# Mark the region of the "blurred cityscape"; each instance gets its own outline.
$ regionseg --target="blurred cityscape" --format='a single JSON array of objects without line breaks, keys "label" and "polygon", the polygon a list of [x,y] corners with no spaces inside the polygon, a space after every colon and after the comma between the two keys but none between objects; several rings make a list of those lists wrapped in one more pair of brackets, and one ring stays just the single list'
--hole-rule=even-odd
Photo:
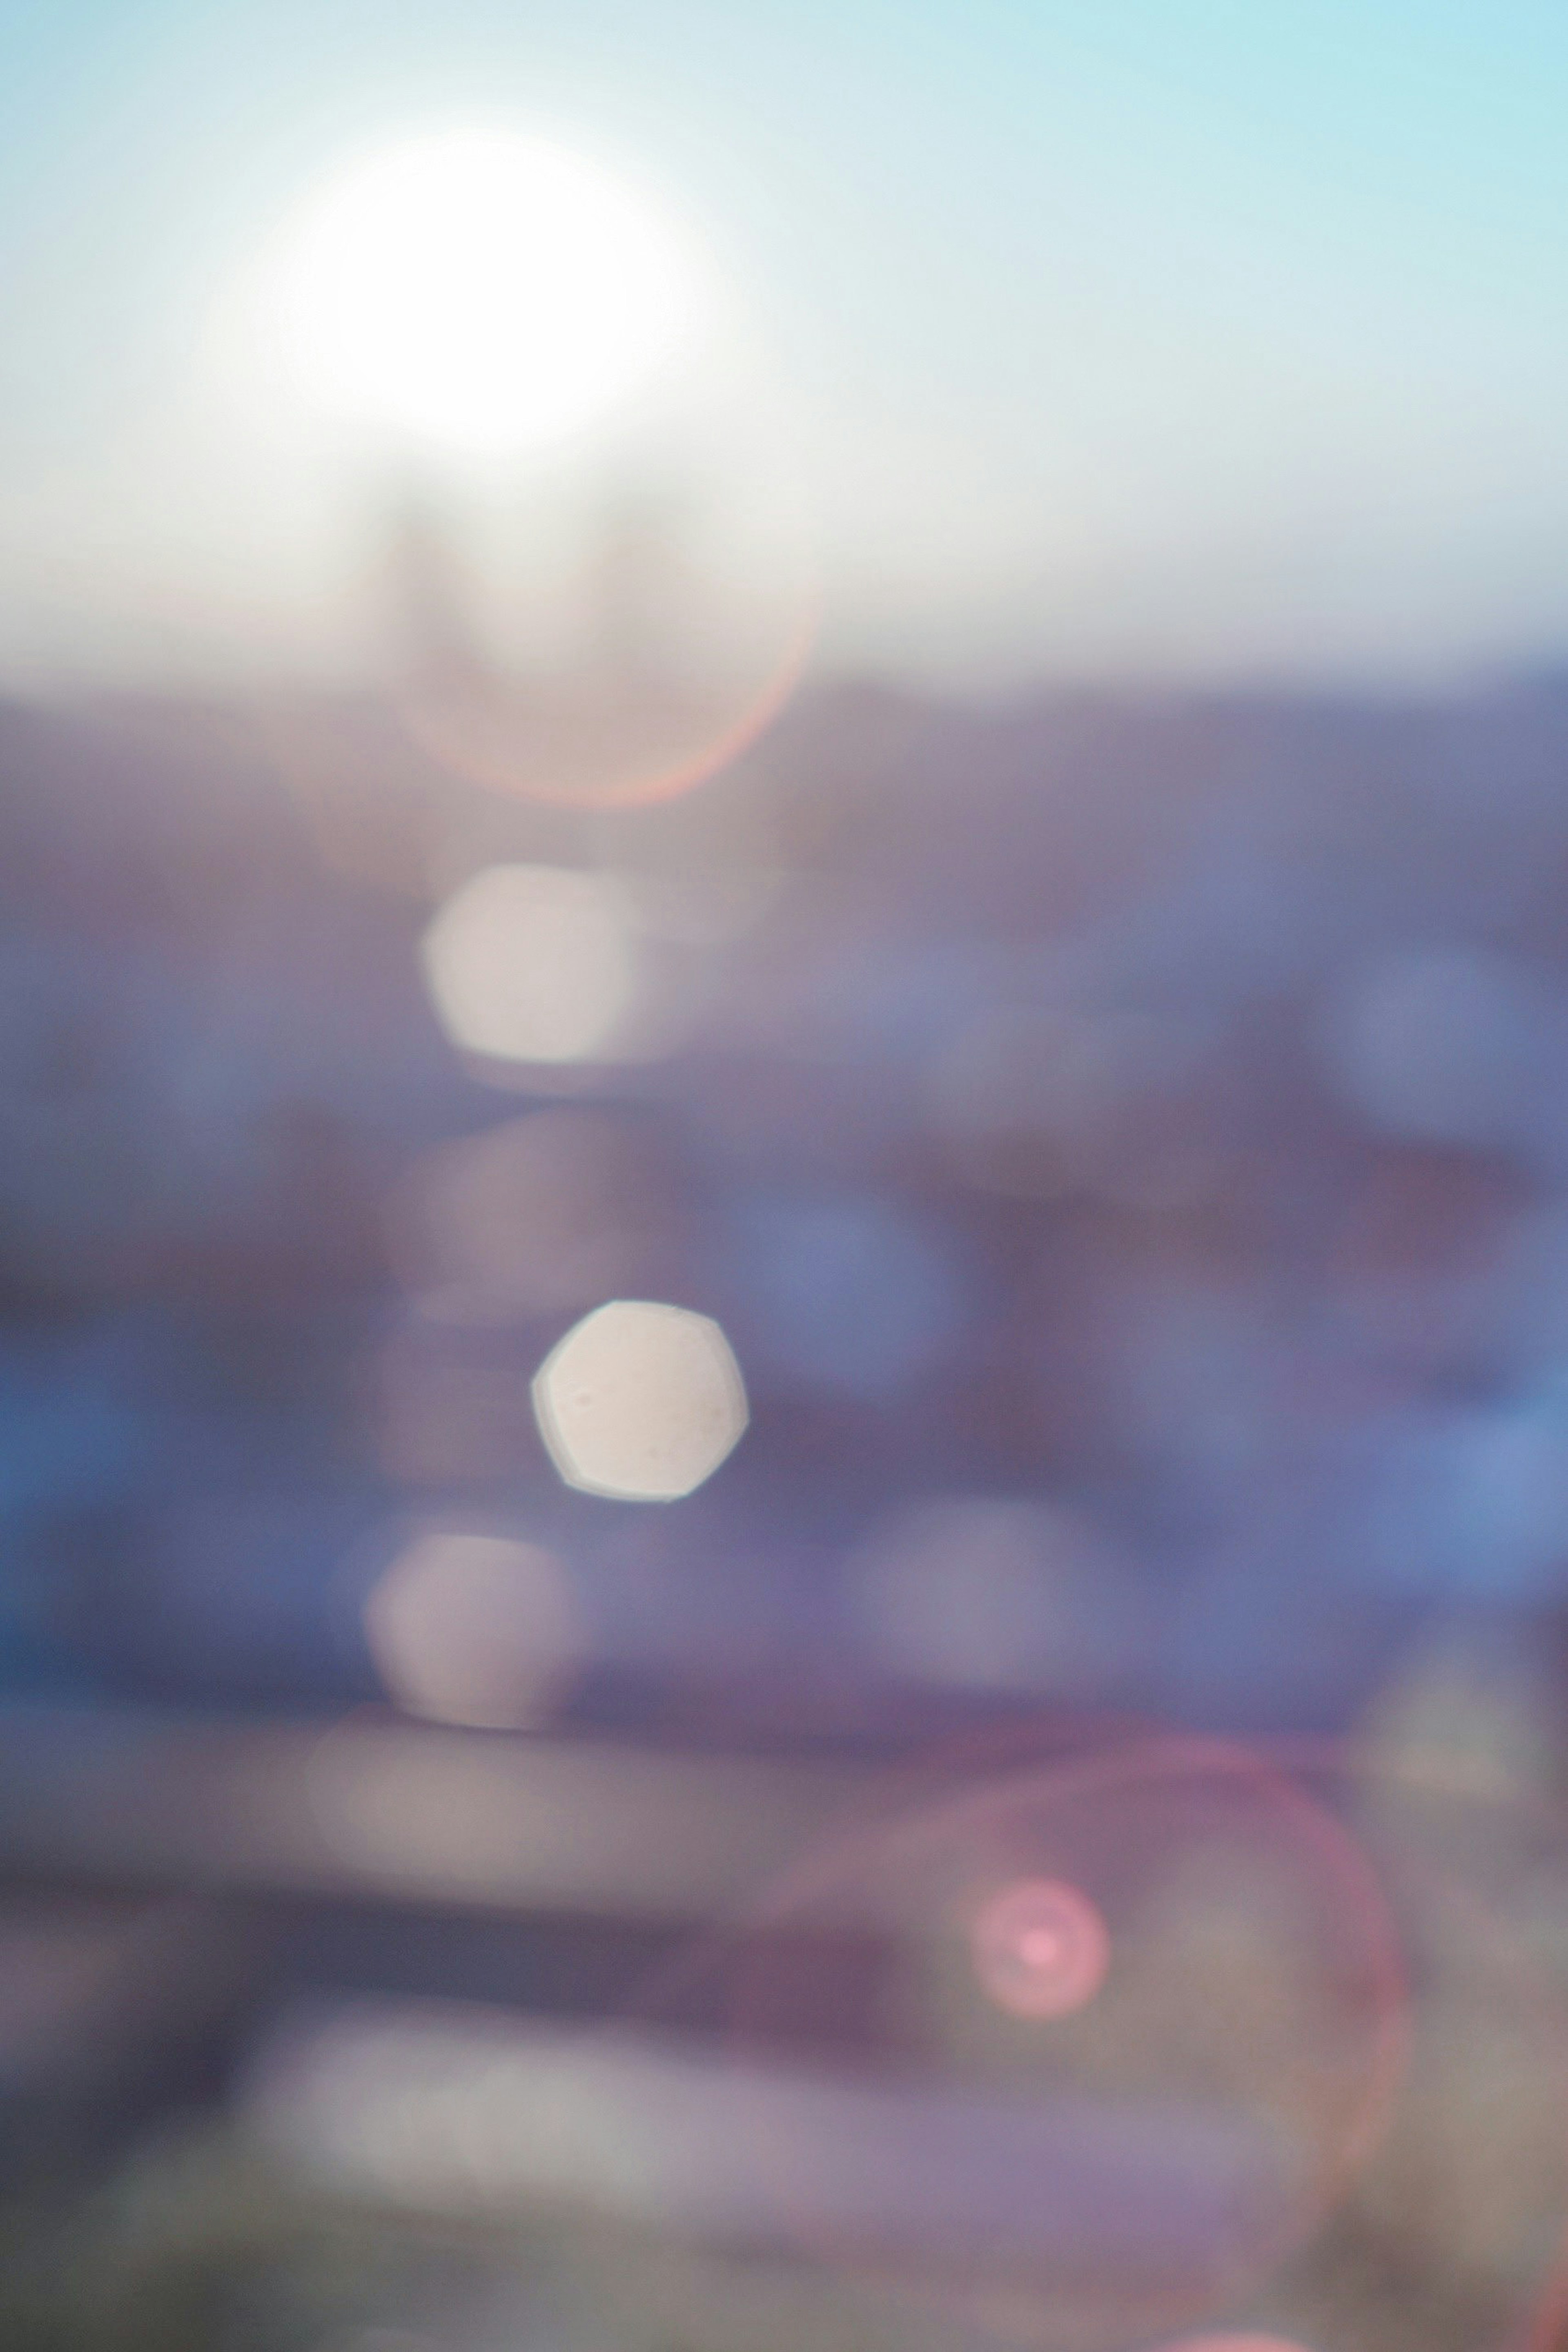
[{"label": "blurred cityscape", "polygon": [[[816,686],[721,776],[666,803],[596,811],[497,797],[438,769],[380,701],[22,708],[5,713],[4,1479],[6,1668],[14,1688],[298,1709],[376,1695],[356,1596],[410,1522],[509,1532],[559,1554],[580,1639],[566,1714],[664,1707],[804,1738],[881,1738],[898,1694],[1134,1709],[1210,1728],[1339,1730],[1457,1622],[1547,1675],[1568,1559],[1564,1050],[1568,1025],[1558,901],[1568,848],[1568,695],[1546,677],[1440,701],[1092,693],[959,708],[866,685]],[[678,1514],[563,1492],[533,1428],[528,1380],[570,1324],[614,1296],[669,1300],[717,1318],[743,1365],[752,1425],[734,1461]],[[521,883],[552,968],[511,970],[497,1036],[443,1026],[441,928],[497,871]]]},{"label": "blurred cityscape", "polygon": [[[494,678],[463,632],[438,527],[412,518],[390,569],[405,633],[392,692],[8,705],[0,718],[5,991],[0,1048],[0,1510],[4,1522],[0,2032],[14,2225],[6,2344],[403,2347],[901,2342],[1130,2345],[1218,2315],[1341,2347],[1556,2341],[1568,1913],[1559,1737],[1568,1571],[1568,689],[1550,673],[1441,697],[1087,689],[961,705],[867,681],[814,681],[705,782],[583,794],[653,704],[706,726],[715,705],[664,687],[620,620],[596,688]],[[961,1904],[979,1848],[1027,1871],[977,1963],[1004,2018],[1099,2009],[1098,1911],[1061,1910],[1062,1855],[1126,1930],[1112,2019],[1037,2059],[884,1985],[877,1937],[924,1939],[948,1897],[904,1845],[841,1846],[879,1787],[917,1795]],[[478,707],[486,737],[535,763],[591,730],[592,757],[549,797],[466,780],[431,731]],[[959,2301],[850,2283],[913,2227],[964,2274]],[[794,1957],[778,1997],[701,1938],[758,1899]],[[979,1787],[1006,1818],[946,1828],[940,1791]],[[1390,2122],[1357,2105],[1415,2036]],[[1376,1896],[1322,1857],[1349,1823]],[[1082,1821],[1082,1759],[1123,1758]],[[1387,1903],[1403,1958],[1388,1976],[1371,1909]],[[1077,1950],[1061,1998],[1028,1969]]]},{"label": "blurred cityscape", "polygon": [[352,0],[68,0],[7,27],[0,106],[0,2352],[1568,2352],[1568,484],[1561,265],[1568,23],[1536,6],[850,8],[635,0],[368,11]]}]

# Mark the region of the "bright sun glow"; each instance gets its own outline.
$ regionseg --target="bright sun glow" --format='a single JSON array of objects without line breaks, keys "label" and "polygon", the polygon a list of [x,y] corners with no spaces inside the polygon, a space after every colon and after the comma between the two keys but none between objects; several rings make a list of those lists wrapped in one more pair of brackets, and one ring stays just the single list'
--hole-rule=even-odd
[{"label": "bright sun glow", "polygon": [[648,199],[564,147],[494,131],[468,129],[429,135],[350,165],[306,202],[277,247],[274,310],[287,373],[309,396],[351,418],[454,449],[504,453],[580,430],[645,386],[694,340],[702,306],[697,260]]}]

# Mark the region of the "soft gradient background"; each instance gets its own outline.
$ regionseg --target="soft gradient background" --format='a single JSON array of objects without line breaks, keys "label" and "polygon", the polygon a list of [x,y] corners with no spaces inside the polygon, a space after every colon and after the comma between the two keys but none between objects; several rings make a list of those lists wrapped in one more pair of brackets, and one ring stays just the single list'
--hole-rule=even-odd
[{"label": "soft gradient background", "polygon": [[[1560,226],[1568,18],[1522,7],[725,3],[66,2],[9,21],[0,61],[0,2347],[5,2352],[1425,2352],[1568,2345],[1568,551]],[[441,126],[499,122],[567,142],[653,192],[730,289],[702,383],[502,466],[313,413],[246,339],[258,254],[323,173]]]},{"label": "soft gradient background", "polygon": [[1568,606],[1559,552],[1568,512],[1563,267],[1568,23],[1548,5],[801,5],[591,0],[562,14],[465,0],[440,11],[300,1],[77,5],[9,12],[0,85],[0,659],[12,677],[351,669],[365,649],[355,593],[370,489],[345,458],[246,408],[208,352],[213,309],[281,208],[344,148],[477,113],[580,140],[662,189],[724,251],[786,390],[825,528],[828,656],[980,678],[1142,668],[1381,675],[1540,659],[1562,642]]}]

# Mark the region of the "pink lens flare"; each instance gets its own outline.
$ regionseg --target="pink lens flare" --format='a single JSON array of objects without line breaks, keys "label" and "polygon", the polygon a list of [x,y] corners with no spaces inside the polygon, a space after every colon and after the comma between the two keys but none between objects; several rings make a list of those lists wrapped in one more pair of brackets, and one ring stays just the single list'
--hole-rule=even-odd
[{"label": "pink lens flare", "polygon": [[[1134,2340],[1180,2352],[1298,2352],[1267,2339],[1181,2337],[1255,2294],[1312,2236],[1383,2143],[1407,2056],[1410,2012],[1403,1946],[1376,1872],[1347,1822],[1263,1753],[1229,1743],[1154,1735],[1073,1754],[933,1780],[830,1835],[706,1948],[695,1977],[645,2013],[675,2021],[707,2003],[727,2016],[738,2128],[727,2159],[736,2179],[747,2164],[784,2244],[896,2309],[938,2310],[1014,2348],[1103,2352]],[[847,2053],[843,2109],[826,2136],[790,2115]]]},{"label": "pink lens flare", "polygon": [[1111,1960],[1110,1937],[1100,1912],[1085,1895],[1065,1880],[1030,1878],[1009,1884],[987,1902],[974,1920],[970,1938],[974,1965],[981,1985],[998,2007],[1022,2020],[1038,2021],[1063,2018],[1086,2006],[1101,1990]]}]

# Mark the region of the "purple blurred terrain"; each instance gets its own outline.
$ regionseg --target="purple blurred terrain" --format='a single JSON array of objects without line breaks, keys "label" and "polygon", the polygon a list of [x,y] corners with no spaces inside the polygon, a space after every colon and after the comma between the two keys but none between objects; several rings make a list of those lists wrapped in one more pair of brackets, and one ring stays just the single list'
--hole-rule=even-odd
[{"label": "purple blurred terrain", "polygon": [[[0,712],[0,1624],[11,1687],[312,1707],[374,1695],[357,1601],[409,1523],[450,1517],[548,1542],[568,1565],[590,1639],[579,1717],[852,1738],[978,1706],[1106,1707],[1252,1730],[1347,1724],[1434,1617],[1506,1641],[1553,1639],[1568,1577],[1568,688],[1550,677],[1439,700],[1083,693],[989,708],[932,705],[871,686],[817,688],[732,768],[680,803],[605,815],[513,804],[442,776],[372,703]],[[611,868],[635,890],[664,1028],[656,1049],[612,1065],[498,1075],[463,1067],[423,997],[417,942],[442,889],[496,858]],[[532,1430],[527,1380],[574,1317],[609,1293],[671,1298],[718,1316],[747,1373],[753,1427],[711,1486],[677,1507],[612,1505],[561,1490]],[[540,1269],[480,1269],[454,1307],[421,1172],[528,1119],[587,1188]]]}]

